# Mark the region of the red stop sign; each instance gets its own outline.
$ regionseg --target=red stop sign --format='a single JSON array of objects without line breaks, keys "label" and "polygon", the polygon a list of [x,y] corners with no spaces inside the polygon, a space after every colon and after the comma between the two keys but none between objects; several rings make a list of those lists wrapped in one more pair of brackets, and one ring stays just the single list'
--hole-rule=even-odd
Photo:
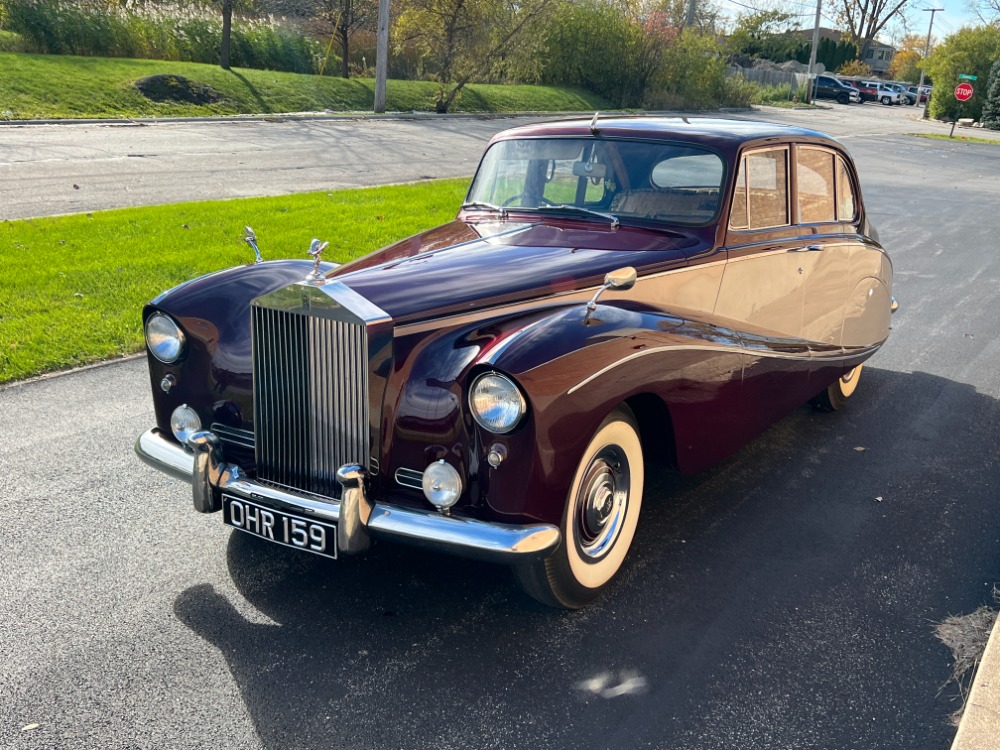
[{"label": "red stop sign", "polygon": [[964,82],[955,87],[955,96],[958,101],[967,101],[973,96],[974,90],[971,84]]}]

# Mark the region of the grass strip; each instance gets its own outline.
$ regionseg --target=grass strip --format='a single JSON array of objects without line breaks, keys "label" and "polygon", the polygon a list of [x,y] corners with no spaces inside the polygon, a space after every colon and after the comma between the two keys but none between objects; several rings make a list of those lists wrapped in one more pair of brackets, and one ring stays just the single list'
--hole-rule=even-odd
[{"label": "grass strip", "polygon": [[915,137],[956,142],[974,143],[996,145],[1000,145],[1000,136],[996,139],[991,139],[959,134],[954,136],[950,136],[942,134],[920,133],[909,133]]},{"label": "grass strip", "polygon": [[[0,119],[174,117],[335,111],[372,111],[374,100],[374,80],[341,78],[245,69],[226,71],[214,65],[153,60],[0,53]],[[608,108],[605,99],[582,91],[558,87],[515,85],[467,85],[451,111],[460,112],[583,111]],[[222,98],[211,105],[173,102],[158,103],[144,97],[135,87],[136,80],[153,75],[177,75],[213,88]],[[437,84],[429,81],[387,81],[387,111],[433,112]]]},{"label": "grass strip", "polygon": [[331,242],[324,259],[341,263],[453,218],[468,186],[468,179],[455,179],[384,187],[309,193],[288,196],[179,204],[0,222],[0,349],[0,383],[141,351],[144,345],[140,317],[142,305],[163,290],[200,275],[251,261],[254,253],[242,241],[244,225],[254,227],[265,260],[304,257],[313,236]]}]

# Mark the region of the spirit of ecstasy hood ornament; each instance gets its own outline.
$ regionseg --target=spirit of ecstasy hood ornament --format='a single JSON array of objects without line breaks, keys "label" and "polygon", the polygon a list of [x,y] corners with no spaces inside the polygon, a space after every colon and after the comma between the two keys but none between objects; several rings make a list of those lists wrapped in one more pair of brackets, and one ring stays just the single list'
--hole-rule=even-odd
[{"label": "spirit of ecstasy hood ornament", "polygon": [[310,281],[316,281],[321,277],[320,266],[322,259],[322,254],[329,244],[328,242],[321,242],[317,239],[313,239],[310,244],[309,255],[314,258],[314,266],[311,272],[306,279]]},{"label": "spirit of ecstasy hood ornament", "polygon": [[248,244],[254,251],[255,255],[255,263],[262,263],[262,257],[257,245],[257,239],[253,229],[249,226],[245,226],[245,231],[244,242]]}]

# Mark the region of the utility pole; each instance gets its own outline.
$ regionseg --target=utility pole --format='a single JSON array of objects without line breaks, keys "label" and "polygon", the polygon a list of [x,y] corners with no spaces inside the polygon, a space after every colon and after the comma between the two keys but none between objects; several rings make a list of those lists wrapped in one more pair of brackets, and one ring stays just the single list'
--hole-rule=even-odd
[{"label": "utility pole", "polygon": [[389,0],[379,0],[378,13],[377,39],[376,80],[374,100],[374,113],[385,113],[387,68],[388,64],[388,44],[389,22]]},{"label": "utility pole", "polygon": [[695,20],[696,0],[689,0],[685,24],[686,27],[693,27]]},{"label": "utility pole", "polygon": [[[933,9],[921,9],[925,12],[931,12],[929,28],[925,46],[924,60],[925,62],[929,54],[934,17],[934,13],[945,11],[941,8]],[[920,92],[924,82],[924,66],[921,64],[921,73],[917,91],[917,96],[915,106],[919,106],[919,102]],[[927,117],[927,113],[929,102],[929,94],[924,109],[923,117]]]},{"label": "utility pole", "polygon": [[822,0],[817,0],[816,13],[811,47],[809,67],[810,85],[808,101],[812,103],[816,76],[815,70],[819,38]]}]

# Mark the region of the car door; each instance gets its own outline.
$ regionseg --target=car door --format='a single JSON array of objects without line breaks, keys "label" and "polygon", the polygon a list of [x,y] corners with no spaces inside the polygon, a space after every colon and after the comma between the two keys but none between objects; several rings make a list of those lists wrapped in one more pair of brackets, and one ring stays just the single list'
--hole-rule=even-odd
[{"label": "car door", "polygon": [[842,341],[845,307],[850,290],[852,251],[860,245],[855,224],[857,213],[854,182],[845,158],[830,148],[808,144],[797,144],[794,149],[793,164],[796,222],[803,238],[803,244],[799,250],[804,288],[803,320],[801,334],[809,347],[812,358],[810,369],[810,390],[818,392],[838,375],[842,359]]},{"label": "car door", "polygon": [[809,398],[810,349],[802,334],[803,321],[805,265],[813,260],[792,221],[791,182],[791,145],[785,144],[745,150],[739,161],[726,237],[728,257],[715,309],[715,316],[739,332],[745,352],[742,399],[745,419],[757,432]]}]

